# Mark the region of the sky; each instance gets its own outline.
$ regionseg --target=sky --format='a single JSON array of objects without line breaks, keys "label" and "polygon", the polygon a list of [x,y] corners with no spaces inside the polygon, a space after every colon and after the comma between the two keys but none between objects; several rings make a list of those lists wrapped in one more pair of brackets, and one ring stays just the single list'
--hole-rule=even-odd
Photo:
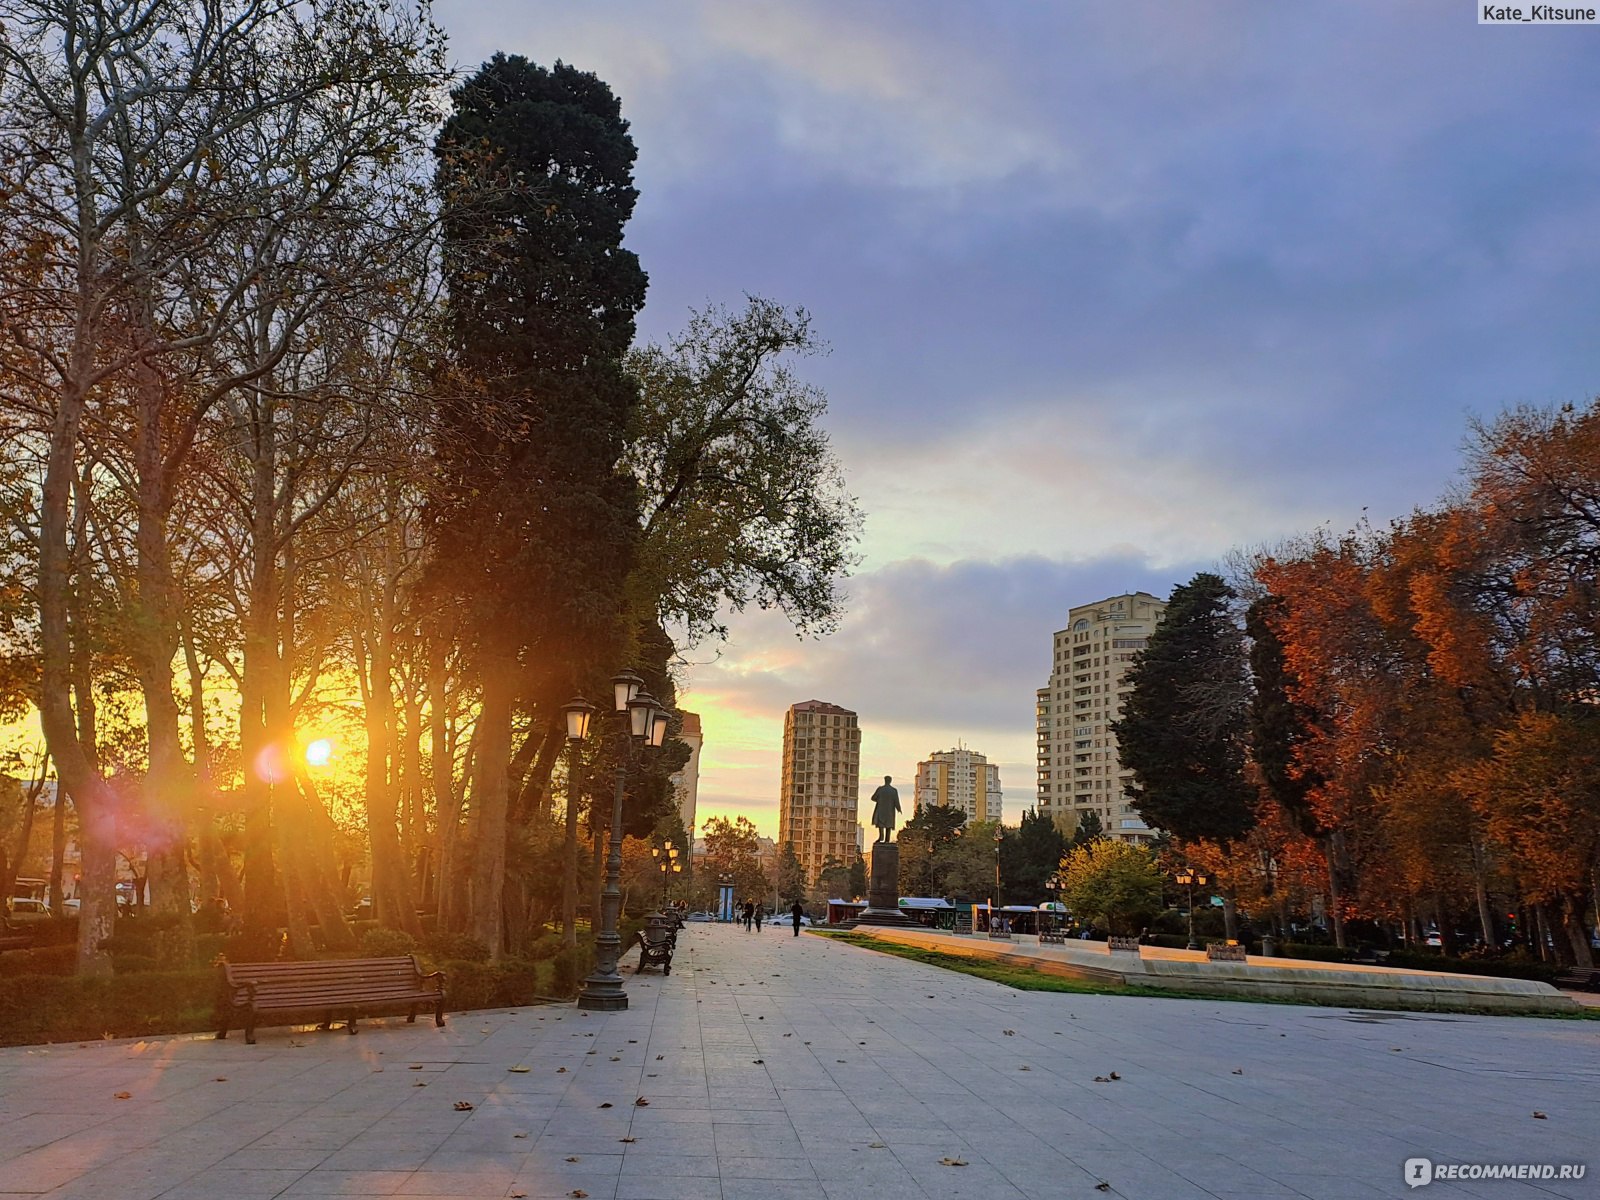
[{"label": "sky", "polygon": [[830,398],[824,426],[867,520],[838,633],[802,642],[772,613],[736,616],[727,643],[691,652],[680,698],[705,724],[698,818],[741,813],[775,836],[784,709],[798,700],[827,699],[861,714],[863,801],[883,773],[906,785],[927,753],[962,743],[999,762],[1009,823],[1033,802],[1033,693],[1049,676],[1052,636],[1071,606],[1142,588],[1160,595],[1239,548],[1269,547],[1299,532],[1386,520],[1433,501],[1457,479],[1468,420],[1520,404],[1583,403],[1600,389],[1600,28],[1480,26],[1468,0],[1366,3],[1068,2],[655,0],[651,3],[436,0],[456,64],[469,71],[496,49],[595,71],[620,97],[638,147],[639,204],[626,238],[651,276],[640,338],[665,341],[695,308],[757,296],[808,309],[832,352],[799,366]]}]

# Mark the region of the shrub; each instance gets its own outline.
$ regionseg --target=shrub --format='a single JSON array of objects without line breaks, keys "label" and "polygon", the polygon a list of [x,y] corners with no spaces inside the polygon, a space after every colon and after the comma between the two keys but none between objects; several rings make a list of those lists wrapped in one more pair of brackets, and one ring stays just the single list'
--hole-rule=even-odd
[{"label": "shrub", "polygon": [[489,947],[481,941],[466,934],[448,931],[426,934],[421,943],[422,950],[434,961],[463,961],[487,964],[491,956]]},{"label": "shrub", "polygon": [[115,954],[110,957],[115,975],[128,975],[159,970],[162,965],[156,957],[147,955]]},{"label": "shrub", "polygon": [[0,961],[5,976],[44,975],[72,975],[76,969],[76,945],[47,945],[24,951],[8,952]]},{"label": "shrub", "polygon": [[378,928],[366,930],[361,936],[359,942],[360,956],[373,958],[402,956],[414,953],[417,948],[416,942],[410,934],[397,930]]},{"label": "shrub", "polygon": [[0,978],[0,1044],[95,1040],[101,1038],[198,1031],[211,1027],[216,991],[215,974],[209,970],[177,972],[143,972],[139,974],[92,978],[39,975]]},{"label": "shrub", "polygon": [[442,968],[446,974],[446,999],[450,1008],[516,1007],[532,1003],[538,993],[537,984],[538,972],[536,964],[522,959],[506,959],[496,965],[468,960],[454,960],[444,963]]},{"label": "shrub", "polygon": [[1330,945],[1310,945],[1303,943],[1283,943],[1278,946],[1278,957],[1292,958],[1328,962],[1349,962],[1355,953],[1351,950]]},{"label": "shrub", "polygon": [[551,991],[555,997],[568,998],[577,995],[579,980],[592,964],[593,950],[591,946],[581,943],[572,947],[564,947],[552,958]]},{"label": "shrub", "polygon": [[552,931],[541,934],[529,945],[522,956],[532,961],[542,961],[550,959],[557,955],[562,947],[562,936],[560,932]]},{"label": "shrub", "polygon": [[1542,982],[1552,982],[1561,969],[1520,955],[1497,958],[1456,958],[1418,950],[1394,950],[1387,957],[1387,965],[1401,968],[1449,972],[1490,977],[1527,979]]}]

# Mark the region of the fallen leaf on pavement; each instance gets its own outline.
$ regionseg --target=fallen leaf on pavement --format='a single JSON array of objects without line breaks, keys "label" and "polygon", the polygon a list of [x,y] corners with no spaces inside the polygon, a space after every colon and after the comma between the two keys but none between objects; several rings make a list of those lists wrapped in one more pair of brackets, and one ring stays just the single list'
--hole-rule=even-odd
[{"label": "fallen leaf on pavement", "polygon": [[226,1082],[228,1077],[215,1077],[213,1081],[216,1082]]},{"label": "fallen leaf on pavement", "polygon": [[588,1193],[582,1189],[575,1189],[569,1193],[569,1196],[582,1200],[588,1196]]},{"label": "fallen leaf on pavement", "polygon": [[1532,1118],[1541,1120],[1548,1119],[1547,1114],[1542,1111],[1536,1110],[1532,1113]]},{"label": "fallen leaf on pavement", "polygon": [[1121,1077],[1117,1072],[1113,1071],[1109,1073],[1109,1079],[1112,1081],[1116,1081],[1121,1079]]},{"label": "fallen leaf on pavement", "polygon": [[754,1065],[764,1065],[764,1059],[757,1059],[752,1061]]},{"label": "fallen leaf on pavement", "polygon": [[1095,1185],[1097,1191],[1110,1191],[1110,1182],[1102,1181]]},{"label": "fallen leaf on pavement", "polygon": [[648,1106],[650,1102],[647,1098],[641,1096],[637,1098],[636,1097],[635,1106],[641,1107]]},{"label": "fallen leaf on pavement", "polygon": [[1242,1075],[1243,1073],[1242,1069],[1234,1069],[1231,1073],[1235,1075]]},{"label": "fallen leaf on pavement", "polygon": [[619,1142],[626,1143],[633,1143],[637,1141],[637,1138],[633,1136],[626,1136],[619,1139]]},{"label": "fallen leaf on pavement", "polygon": [[123,1091],[114,1094],[114,1098],[120,1100],[125,1100],[131,1098],[131,1092]]},{"label": "fallen leaf on pavement", "polygon": [[609,1102],[604,1102],[597,1106],[601,1109],[608,1109],[614,1106]]},{"label": "fallen leaf on pavement", "polygon": [[964,1167],[968,1165],[967,1160],[962,1160],[946,1157],[939,1160],[941,1165],[956,1167]]},{"label": "fallen leaf on pavement", "polygon": [[1106,1076],[1095,1076],[1092,1082],[1101,1083],[1111,1082]]},{"label": "fallen leaf on pavement", "polygon": [[576,1163],[580,1161],[580,1158],[577,1156],[569,1156],[564,1160],[570,1163]]},{"label": "fallen leaf on pavement", "polygon": [[1015,1036],[1015,1031],[1011,1029],[1005,1029],[1001,1032],[1006,1036]]},{"label": "fallen leaf on pavement", "polygon": [[655,1057],[655,1061],[663,1061],[665,1055],[659,1054]]},{"label": "fallen leaf on pavement", "polygon": [[470,1111],[474,1109],[474,1106],[471,1102],[463,1101],[456,1101],[453,1108],[458,1111]]},{"label": "fallen leaf on pavement", "polygon": [[508,1071],[514,1073],[528,1073],[531,1068],[524,1065],[519,1065],[508,1068]]},{"label": "fallen leaf on pavement", "polygon": [[419,1071],[423,1069],[423,1064],[413,1064],[408,1067],[409,1070],[415,1071]]},{"label": "fallen leaf on pavement", "polygon": [[1031,1069],[1028,1065],[1023,1065],[1019,1067],[1019,1071],[1030,1071]]},{"label": "fallen leaf on pavement", "polygon": [[569,1068],[563,1067],[558,1068],[556,1073],[567,1073],[568,1069]]},{"label": "fallen leaf on pavement", "polygon": [[869,1148],[885,1148],[887,1144],[880,1142],[869,1143]]}]

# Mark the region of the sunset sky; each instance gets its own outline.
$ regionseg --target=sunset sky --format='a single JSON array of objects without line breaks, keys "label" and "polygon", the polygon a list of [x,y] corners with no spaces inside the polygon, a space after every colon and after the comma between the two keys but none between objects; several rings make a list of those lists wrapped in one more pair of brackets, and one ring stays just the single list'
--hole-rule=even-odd
[{"label": "sunset sky", "polygon": [[818,697],[861,713],[863,776],[910,776],[919,757],[962,741],[1000,763],[1010,822],[1033,800],[1033,692],[1048,676],[1051,637],[1071,605],[1134,588],[1162,593],[1227,552],[1319,526],[1384,520],[1435,498],[1453,481],[1467,418],[1517,404],[1586,400],[1600,383],[1600,28],[1479,27],[1470,3],[1176,3],[705,2],[553,4],[527,0],[444,0],[435,9],[466,69],[497,49],[594,70],[620,95],[638,145],[640,202],[627,238],[651,276],[641,337],[661,340],[708,301],[738,306],[747,292],[810,310],[832,353],[801,368],[831,396],[827,427],[868,520],[842,630],[824,642],[798,642],[781,620],[759,613],[734,621],[730,642],[695,652],[682,701],[705,717],[699,817],[739,811],[775,834],[782,719],[788,703]]}]

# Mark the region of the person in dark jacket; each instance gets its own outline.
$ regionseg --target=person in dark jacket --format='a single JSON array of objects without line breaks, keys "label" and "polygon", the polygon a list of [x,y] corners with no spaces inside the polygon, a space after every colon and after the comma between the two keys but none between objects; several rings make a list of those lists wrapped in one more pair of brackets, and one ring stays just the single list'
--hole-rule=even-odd
[{"label": "person in dark jacket", "polygon": [[755,911],[755,906],[753,902],[747,901],[744,906],[742,914],[744,927],[747,932],[752,930]]},{"label": "person in dark jacket", "polygon": [[790,912],[793,925],[793,936],[798,937],[801,928],[802,918],[804,914],[804,910],[801,903],[798,899],[793,902]]}]

